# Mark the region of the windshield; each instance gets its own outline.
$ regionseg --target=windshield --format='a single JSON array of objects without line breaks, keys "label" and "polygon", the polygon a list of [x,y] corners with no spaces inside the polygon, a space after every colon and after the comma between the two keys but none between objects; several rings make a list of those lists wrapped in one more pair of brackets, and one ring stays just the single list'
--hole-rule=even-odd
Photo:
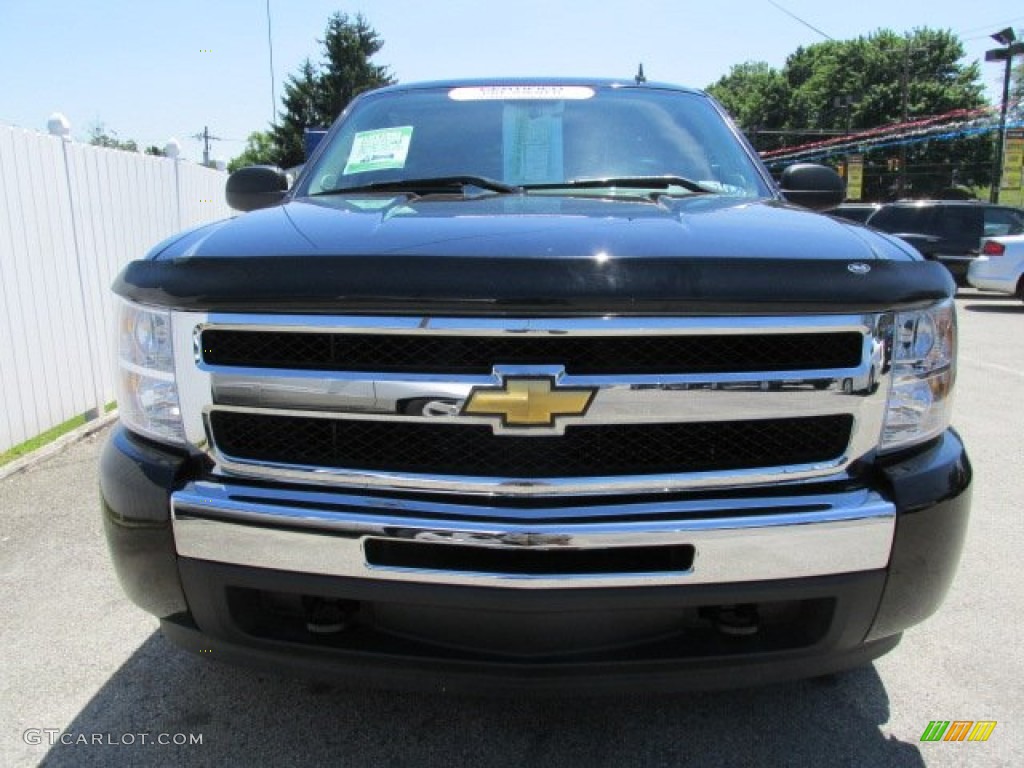
[{"label": "windshield", "polygon": [[637,194],[643,188],[679,195],[712,193],[759,198],[770,194],[758,169],[709,99],[699,94],[655,88],[520,85],[516,86],[428,88],[370,94],[355,103],[296,192],[300,195],[330,194],[359,189],[399,190],[403,181],[430,180],[450,180],[498,193],[524,190],[538,194],[570,191],[576,194],[607,194],[619,179],[621,194]]}]

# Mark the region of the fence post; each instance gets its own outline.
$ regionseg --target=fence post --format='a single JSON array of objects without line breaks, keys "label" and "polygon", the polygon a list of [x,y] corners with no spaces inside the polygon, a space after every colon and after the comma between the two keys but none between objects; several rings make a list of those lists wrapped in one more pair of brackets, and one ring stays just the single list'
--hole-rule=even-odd
[{"label": "fence post", "polygon": [[71,164],[68,152],[70,141],[70,123],[61,113],[53,113],[48,120],[47,126],[50,134],[61,139],[62,157],[72,233],[72,241],[78,281],[79,295],[82,311],[82,318],[86,339],[90,373],[93,395],[93,407],[85,411],[84,418],[88,421],[98,418],[105,412],[104,394],[98,375],[98,362],[95,344],[96,324],[89,307],[86,288],[86,274],[83,265],[80,224],[76,212],[74,188],[71,175]]},{"label": "fence post", "polygon": [[180,174],[179,169],[181,160],[179,159],[181,147],[177,139],[172,137],[168,141],[164,148],[165,156],[173,160],[174,174],[174,182],[176,213],[176,225],[175,230],[180,232],[183,228],[182,223],[182,208],[180,186]]}]

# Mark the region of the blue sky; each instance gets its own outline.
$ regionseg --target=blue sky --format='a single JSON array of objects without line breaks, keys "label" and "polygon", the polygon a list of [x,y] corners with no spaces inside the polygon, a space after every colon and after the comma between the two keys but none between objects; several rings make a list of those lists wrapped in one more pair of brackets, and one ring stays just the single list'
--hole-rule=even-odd
[{"label": "blue sky", "polygon": [[[91,2],[0,0],[0,122],[43,131],[49,114],[59,110],[70,119],[74,138],[85,139],[90,125],[99,120],[123,138],[163,146],[172,135],[182,142],[184,156],[199,159],[202,145],[189,137],[208,125],[212,133],[228,140],[214,144],[213,154],[227,159],[239,153],[249,132],[267,127],[272,117],[265,0],[95,0]],[[779,68],[794,49],[824,39],[766,0],[432,0],[364,0],[360,3],[316,0],[270,0],[278,99],[282,81],[308,56],[319,58],[318,40],[332,12],[363,13],[386,42],[375,62],[389,66],[400,81],[515,75],[632,77],[641,60],[650,79],[704,88],[728,72],[732,64],[759,59]],[[781,6],[836,39],[852,38],[885,27],[901,32],[924,26],[953,30],[964,39],[969,60],[983,60],[985,50],[996,45],[987,35],[1008,25],[1024,29],[1024,6],[1009,0],[858,0],[854,2],[775,0]],[[993,99],[998,98],[1002,67],[982,63],[983,79]]]}]

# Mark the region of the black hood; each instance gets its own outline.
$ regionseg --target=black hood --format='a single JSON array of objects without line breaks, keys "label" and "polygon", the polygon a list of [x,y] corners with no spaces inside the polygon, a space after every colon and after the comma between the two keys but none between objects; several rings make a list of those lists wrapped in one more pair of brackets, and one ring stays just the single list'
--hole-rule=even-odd
[{"label": "black hood", "polygon": [[488,195],[477,198],[346,196],[301,199],[200,228],[163,243],[144,261],[131,263],[117,280],[116,292],[136,300],[184,308],[239,311],[522,313],[700,313],[870,310],[927,301],[952,294],[952,285],[941,266],[923,262],[913,249],[894,238],[857,225],[772,201],[713,196],[643,199],[525,195]]},{"label": "black hood", "polygon": [[196,230],[157,253],[157,258],[287,256],[354,256],[401,255],[518,258],[580,258],[602,254],[608,258],[736,258],[868,260],[878,258],[911,260],[911,251],[870,230],[778,202],[718,196],[662,197],[659,202],[636,199],[526,195],[491,195],[467,199],[460,196],[419,198],[368,196],[337,196],[301,199]]}]

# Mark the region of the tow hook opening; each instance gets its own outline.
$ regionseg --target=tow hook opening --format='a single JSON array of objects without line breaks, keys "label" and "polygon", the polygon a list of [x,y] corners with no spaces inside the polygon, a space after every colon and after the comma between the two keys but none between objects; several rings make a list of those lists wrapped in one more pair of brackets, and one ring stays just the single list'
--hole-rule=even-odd
[{"label": "tow hook opening", "polygon": [[761,623],[758,608],[755,604],[747,603],[704,607],[700,611],[701,617],[709,620],[716,631],[720,634],[732,637],[747,637],[755,635],[761,630]]},{"label": "tow hook opening", "polygon": [[340,633],[354,626],[355,622],[355,615],[359,608],[359,604],[355,601],[314,596],[302,596],[302,606],[305,617],[305,624],[308,631],[314,634],[325,635]]}]

